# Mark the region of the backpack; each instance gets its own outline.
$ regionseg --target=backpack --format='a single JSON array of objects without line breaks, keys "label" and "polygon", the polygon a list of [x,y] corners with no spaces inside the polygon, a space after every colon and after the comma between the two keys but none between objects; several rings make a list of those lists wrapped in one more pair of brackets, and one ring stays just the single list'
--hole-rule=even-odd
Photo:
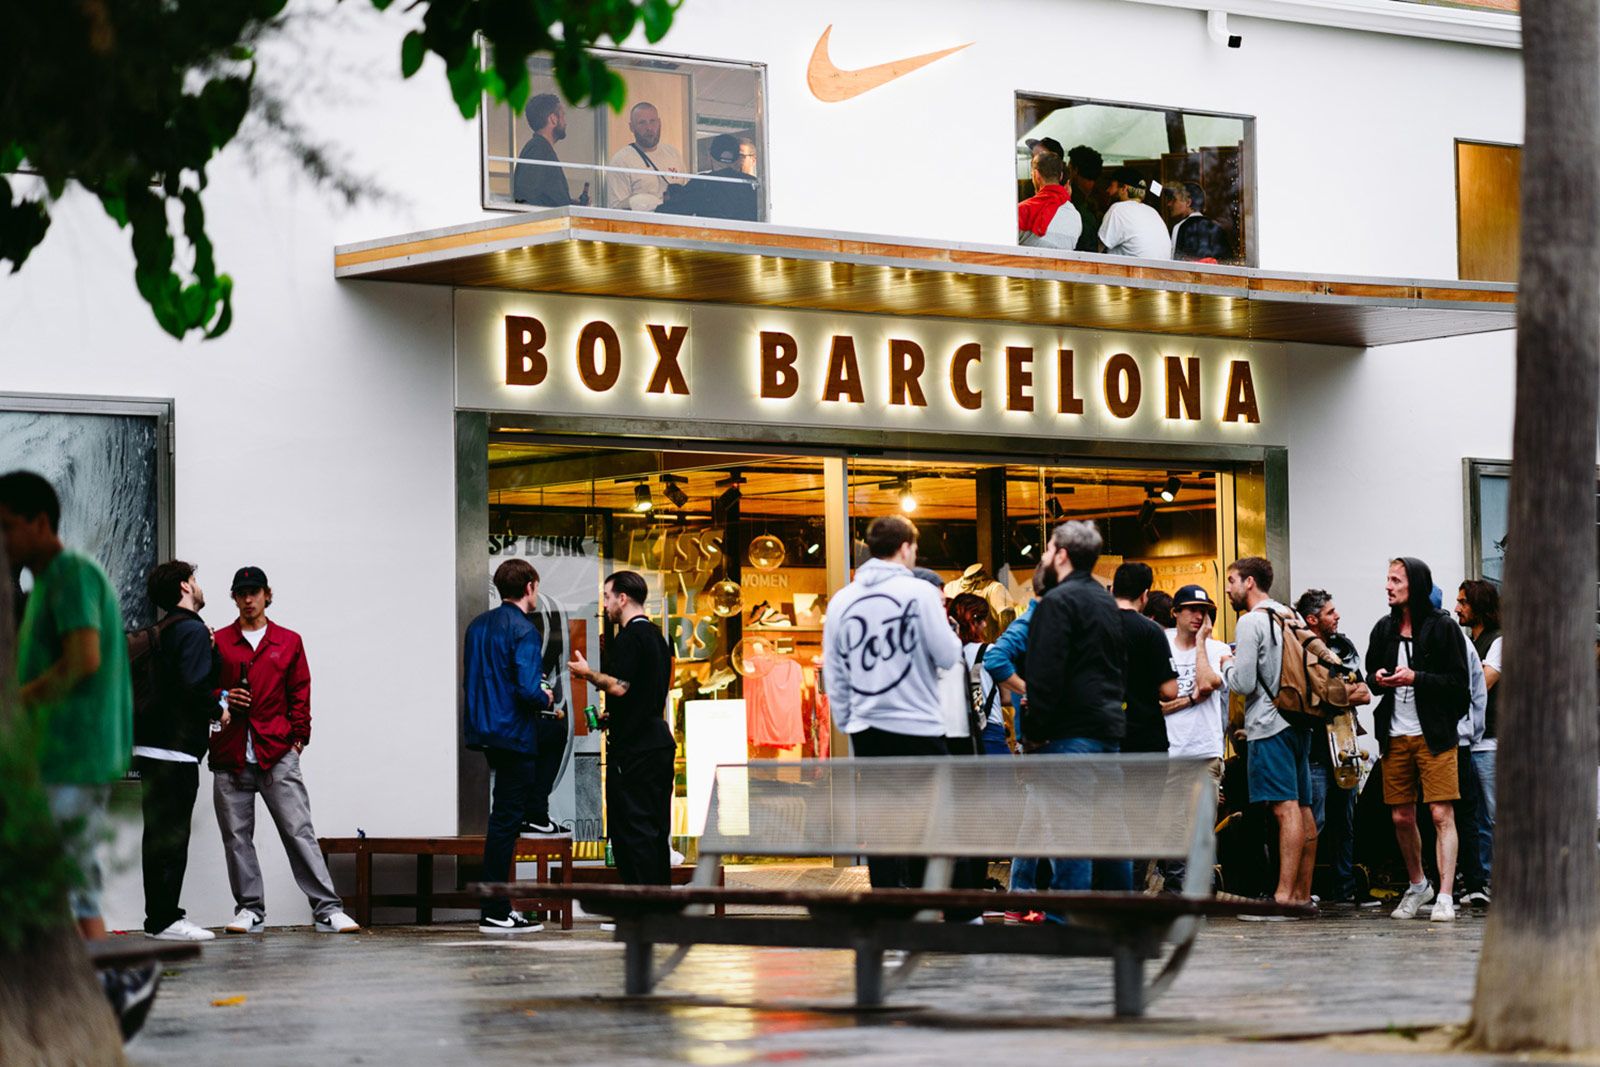
[{"label": "backpack", "polygon": [[1276,690],[1263,679],[1262,683],[1276,708],[1289,722],[1301,725],[1319,724],[1351,708],[1347,684],[1350,670],[1298,616],[1264,607],[1258,609],[1274,620],[1273,635],[1283,643],[1282,664]]},{"label": "backpack", "polygon": [[979,646],[967,676],[971,733],[975,746],[981,749],[981,737],[999,694],[999,686],[992,683],[987,699],[983,695],[983,658],[990,644],[984,643]]},{"label": "backpack", "polygon": [[128,631],[125,633],[133,694],[133,714],[136,721],[148,715],[158,699],[157,665],[162,633],[178,617],[170,614],[152,626]]}]

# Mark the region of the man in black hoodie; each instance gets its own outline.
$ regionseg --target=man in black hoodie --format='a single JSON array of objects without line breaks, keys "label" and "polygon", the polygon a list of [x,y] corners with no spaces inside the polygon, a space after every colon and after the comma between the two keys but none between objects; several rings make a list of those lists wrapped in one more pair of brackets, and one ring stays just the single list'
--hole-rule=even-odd
[{"label": "man in black hoodie", "polygon": [[149,576],[146,587],[153,604],[167,614],[158,625],[159,639],[154,652],[154,691],[149,707],[135,718],[133,756],[141,777],[143,827],[142,860],[146,908],[145,931],[148,938],[199,942],[215,938],[213,933],[187,921],[179,900],[186,870],[192,813],[198,789],[199,757],[207,751],[212,719],[223,714],[215,695],[220,666],[211,632],[197,613],[206,603],[192,564],[175,560],[158,565]]},{"label": "man in black hoodie", "polygon": [[1419,799],[1428,803],[1437,833],[1438,896],[1430,917],[1433,921],[1454,921],[1455,911],[1451,894],[1458,848],[1453,802],[1459,797],[1456,757],[1458,720],[1470,710],[1470,696],[1465,644],[1454,619],[1430,603],[1433,581],[1430,568],[1419,559],[1404,557],[1391,560],[1386,585],[1390,613],[1373,627],[1366,659],[1367,672],[1381,697],[1374,714],[1376,737],[1381,750],[1384,799],[1389,806],[1410,884],[1392,918],[1417,918],[1421,907],[1436,897],[1424,874],[1415,808]]}]

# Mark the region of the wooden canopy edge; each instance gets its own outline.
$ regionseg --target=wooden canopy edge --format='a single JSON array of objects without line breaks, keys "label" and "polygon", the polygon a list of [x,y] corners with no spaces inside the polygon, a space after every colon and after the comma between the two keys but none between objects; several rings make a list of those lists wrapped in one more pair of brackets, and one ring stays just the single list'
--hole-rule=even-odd
[{"label": "wooden canopy edge", "polygon": [[[761,224],[644,218],[632,213],[571,208],[529,213],[336,247],[333,266],[339,278],[709,302],[911,316],[978,318],[1147,332],[1364,347],[1514,329],[1517,288],[1503,283],[1310,275],[1242,267],[1140,260],[1090,254],[794,229]],[[1062,294],[1136,301],[1166,293],[1198,298],[1194,306],[1071,310],[1063,320]],[[692,280],[639,287],[651,266],[692,265]],[[892,301],[867,295],[858,280],[873,277],[900,290]],[[990,293],[934,294],[929,287],[964,283],[1003,287]],[[772,269],[794,275],[780,288],[750,274]]]}]

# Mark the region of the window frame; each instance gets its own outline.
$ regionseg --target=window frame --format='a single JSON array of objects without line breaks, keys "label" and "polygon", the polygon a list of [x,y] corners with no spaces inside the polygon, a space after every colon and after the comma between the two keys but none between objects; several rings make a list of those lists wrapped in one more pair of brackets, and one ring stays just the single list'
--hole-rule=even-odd
[{"label": "window frame", "polygon": [[[1259,267],[1259,215],[1257,204],[1256,115],[1249,114],[1084,96],[1065,95],[1057,93],[1019,89],[1013,92],[1013,117],[1019,126],[1022,101],[1054,101],[1075,106],[1087,104],[1155,112],[1237,120],[1245,124],[1244,146],[1241,153],[1240,174],[1247,195],[1242,197],[1241,216],[1246,220],[1244,256],[1241,262],[1232,265],[1251,268]],[[1013,145],[1021,135],[1019,131],[1012,137]]]},{"label": "window frame", "polygon": [[[764,62],[735,60],[694,55],[633,49],[595,48],[590,52],[600,58],[662,63],[678,63],[751,72],[756,75],[758,89],[755,107],[759,139],[761,173],[757,175],[758,224],[771,221],[771,175],[770,128],[768,110],[768,64]],[[483,210],[501,213],[523,213],[556,209],[493,199],[490,190],[489,157],[489,121],[496,104],[486,94],[479,110],[479,171],[480,205]],[[649,214],[622,208],[583,208],[573,205],[574,210],[611,210],[632,216]],[[690,104],[695,107],[696,93],[695,71],[689,70]],[[488,48],[483,48],[481,65],[486,71],[491,63]],[[697,163],[697,153],[692,153],[696,158],[685,161],[694,167]],[[591,112],[596,115],[605,105],[596,105]],[[569,109],[575,107],[562,96],[563,101]],[[583,166],[593,167],[604,164],[592,163]],[[602,181],[605,172],[598,172]]]},{"label": "window frame", "polygon": [[[1462,217],[1462,187],[1461,146],[1467,145],[1491,148],[1516,149],[1519,154],[1519,162],[1526,145],[1521,143],[1479,138],[1457,136],[1451,141],[1454,196],[1455,239],[1457,254],[1457,280],[1483,282],[1489,279],[1468,278],[1464,269],[1461,221]],[[1518,284],[1515,282],[1495,281],[1495,284]],[[1413,2],[1413,0],[1401,0],[1401,2]]]}]

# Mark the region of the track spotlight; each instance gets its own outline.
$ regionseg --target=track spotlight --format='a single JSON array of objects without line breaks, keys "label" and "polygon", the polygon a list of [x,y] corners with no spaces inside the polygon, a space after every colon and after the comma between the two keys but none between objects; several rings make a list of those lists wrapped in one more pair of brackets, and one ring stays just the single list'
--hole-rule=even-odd
[{"label": "track spotlight", "polygon": [[680,484],[686,480],[682,476],[667,474],[662,474],[661,479],[664,486],[664,493],[668,500],[676,507],[682,509],[688,505],[688,497]]},{"label": "track spotlight", "polygon": [[639,483],[635,489],[635,499],[631,509],[635,512],[642,514],[648,513],[654,509],[654,503],[649,485],[645,483]]},{"label": "track spotlight", "polygon": [[1179,478],[1175,476],[1169,476],[1160,492],[1161,499],[1166,502],[1170,503],[1174,501],[1181,488],[1181,482]]},{"label": "track spotlight", "polygon": [[1065,517],[1065,511],[1056,495],[1050,495],[1047,500],[1047,512],[1052,522],[1059,522]]},{"label": "track spotlight", "polygon": [[917,510],[919,503],[914,491],[913,484],[909,478],[901,478],[889,483],[888,487],[897,491],[900,509],[906,514],[912,514]]},{"label": "track spotlight", "polygon": [[1147,499],[1141,506],[1137,516],[1137,523],[1140,527],[1144,527],[1150,524],[1154,518],[1157,506],[1154,499]]}]

